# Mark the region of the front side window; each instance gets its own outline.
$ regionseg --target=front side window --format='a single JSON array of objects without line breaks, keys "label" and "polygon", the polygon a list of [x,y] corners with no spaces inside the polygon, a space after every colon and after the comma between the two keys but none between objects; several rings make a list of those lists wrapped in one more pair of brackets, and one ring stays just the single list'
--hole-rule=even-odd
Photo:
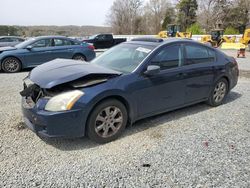
[{"label": "front side window", "polygon": [[214,62],[215,60],[215,52],[213,50],[209,49],[206,47],[201,46],[197,45],[187,45],[185,46],[186,54],[186,58],[185,65],[188,65],[202,63],[207,63]]},{"label": "front side window", "polygon": [[182,53],[181,46],[179,45],[175,45],[173,46],[169,46],[164,48],[151,60],[151,64],[160,66],[161,70],[173,68],[175,68],[179,66],[181,66],[182,62]]},{"label": "front side window", "polygon": [[51,39],[41,39],[43,40],[39,40],[33,43],[32,46],[34,48],[35,48],[50,47],[51,45]]}]

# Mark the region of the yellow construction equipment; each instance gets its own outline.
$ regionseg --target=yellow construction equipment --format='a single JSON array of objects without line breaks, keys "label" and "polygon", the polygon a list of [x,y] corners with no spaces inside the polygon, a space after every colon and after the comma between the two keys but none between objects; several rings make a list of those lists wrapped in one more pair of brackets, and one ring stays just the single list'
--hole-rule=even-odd
[{"label": "yellow construction equipment", "polygon": [[180,25],[174,24],[170,24],[167,26],[167,30],[165,31],[160,31],[157,36],[161,38],[175,37],[182,38],[190,38],[192,37],[192,33],[190,32],[180,32]]},{"label": "yellow construction equipment", "polygon": [[224,49],[234,49],[239,50],[246,49],[248,44],[249,51],[250,49],[250,29],[246,29],[244,32],[243,36],[241,37],[243,38],[240,38],[239,42],[235,43],[234,41],[234,43],[226,42],[222,44],[221,48]]},{"label": "yellow construction equipment", "polygon": [[209,43],[214,47],[220,47],[220,45],[222,49],[237,49],[243,47],[243,46],[239,44],[235,45],[236,43],[236,36],[235,36],[230,37],[222,35],[224,34],[224,30],[222,29],[215,29],[211,31],[211,35],[206,35],[201,38],[201,42],[204,43]]},{"label": "yellow construction equipment", "polygon": [[224,30],[220,29],[216,29],[211,31],[211,35],[206,35],[201,38],[201,42],[204,43],[209,43],[214,47],[219,47],[224,41],[223,36]]},{"label": "yellow construction equipment", "polygon": [[245,45],[249,45],[248,46],[250,52],[250,28],[245,30],[243,35],[239,42]]},{"label": "yellow construction equipment", "polygon": [[246,49],[246,45],[241,43],[228,43],[224,42],[223,44],[222,42],[221,49],[236,49],[234,50]]}]

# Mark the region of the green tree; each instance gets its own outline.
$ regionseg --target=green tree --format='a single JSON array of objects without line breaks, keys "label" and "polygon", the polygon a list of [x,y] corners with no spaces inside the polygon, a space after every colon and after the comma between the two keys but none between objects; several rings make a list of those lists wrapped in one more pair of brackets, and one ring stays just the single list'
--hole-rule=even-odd
[{"label": "green tree", "polygon": [[195,23],[193,24],[189,27],[187,28],[187,32],[191,32],[191,33],[196,35],[200,35],[204,34],[204,33],[201,27],[198,23]]},{"label": "green tree", "polygon": [[226,28],[224,32],[225,35],[230,35],[239,34],[239,31],[236,29],[230,26]]},{"label": "green tree", "polygon": [[224,28],[228,27],[235,28],[239,29],[241,27],[245,28],[247,25],[249,21],[249,16],[250,2],[248,2],[248,5],[246,0],[239,0],[233,5],[235,6],[231,6],[229,9],[227,16],[225,16],[223,20],[223,24]]},{"label": "green tree", "polygon": [[164,30],[166,29],[168,24],[171,24],[175,22],[175,18],[176,16],[175,11],[173,7],[168,7],[170,8],[167,8],[165,15],[165,17],[162,24],[162,29]]},{"label": "green tree", "polygon": [[14,35],[18,35],[18,29],[16,27],[12,26],[0,26],[0,35],[9,35],[13,36]]},{"label": "green tree", "polygon": [[177,21],[181,26],[182,28],[180,29],[185,30],[190,26],[196,22],[196,12],[198,8],[197,0],[180,0],[177,5],[178,13],[177,17]]}]

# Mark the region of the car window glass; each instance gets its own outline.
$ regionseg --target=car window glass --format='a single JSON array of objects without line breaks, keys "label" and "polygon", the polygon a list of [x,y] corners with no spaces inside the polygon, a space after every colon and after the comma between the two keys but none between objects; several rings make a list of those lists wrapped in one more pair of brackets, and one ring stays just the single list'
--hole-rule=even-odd
[{"label": "car window glass", "polygon": [[54,39],[54,45],[57,46],[65,46],[72,45],[71,42],[72,41],[61,39]]},{"label": "car window glass", "polygon": [[195,64],[202,63],[206,63],[213,62],[215,59],[215,52],[205,47],[197,45],[186,45],[185,50],[186,48],[186,58],[185,65]]},{"label": "car window glass", "polygon": [[23,42],[24,40],[25,39],[20,39],[22,38],[18,39],[18,42]]},{"label": "car window glass", "polygon": [[51,40],[49,39],[43,39],[38,41],[37,41],[32,44],[33,48],[36,48],[47,47],[51,46]]},{"label": "car window glass", "polygon": [[71,41],[67,40],[63,40],[65,46],[71,45]]},{"label": "car window glass", "polygon": [[105,39],[111,40],[112,39],[112,35],[106,35]]},{"label": "car window glass", "polygon": [[54,45],[57,46],[63,46],[64,44],[63,40],[61,39],[54,39]]},{"label": "car window glass", "polygon": [[172,46],[166,47],[159,52],[151,61],[152,66],[153,65],[157,65],[160,66],[161,70],[173,68],[180,66],[181,66],[182,56],[181,46],[179,45],[176,45]]},{"label": "car window glass", "polygon": [[1,40],[0,38],[0,42],[13,42],[9,39],[11,38],[2,38]]},{"label": "car window glass", "polygon": [[105,40],[105,35],[99,35],[98,38],[98,40]]},{"label": "car window glass", "polygon": [[71,45],[80,45],[81,43],[77,41],[71,41]]}]

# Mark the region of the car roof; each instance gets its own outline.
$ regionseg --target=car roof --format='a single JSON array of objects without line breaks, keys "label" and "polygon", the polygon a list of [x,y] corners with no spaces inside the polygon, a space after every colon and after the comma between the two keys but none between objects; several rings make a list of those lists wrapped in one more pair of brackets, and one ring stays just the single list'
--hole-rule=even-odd
[{"label": "car roof", "polygon": [[[143,38],[134,39],[131,41],[126,42],[126,43],[137,44],[153,46],[155,47],[167,44],[175,43],[180,42],[187,42],[189,43],[202,44],[198,42],[191,39],[177,38],[170,38],[162,39],[150,37],[151,38],[145,38],[145,40],[143,40]],[[152,41],[148,41],[150,40],[152,39]]]},{"label": "car roof", "polygon": [[66,39],[75,40],[64,36],[37,36],[39,37],[34,37],[32,38],[37,40],[40,39],[46,39],[55,38]]}]

